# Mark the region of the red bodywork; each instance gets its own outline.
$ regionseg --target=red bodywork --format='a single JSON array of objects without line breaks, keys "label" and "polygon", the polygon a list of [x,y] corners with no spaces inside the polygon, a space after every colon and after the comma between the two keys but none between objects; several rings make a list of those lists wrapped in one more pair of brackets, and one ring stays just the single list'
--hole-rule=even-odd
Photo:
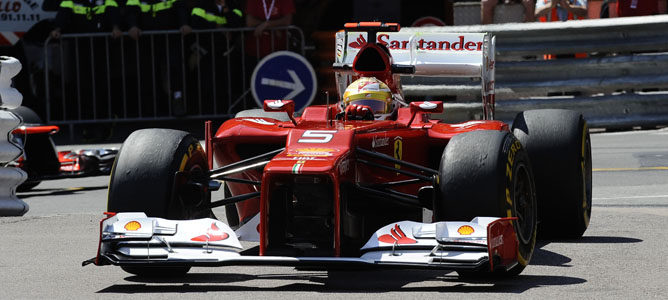
[{"label": "red bodywork", "polygon": [[[290,176],[325,176],[333,187],[334,236],[333,255],[341,256],[342,243],[341,186],[345,184],[369,184],[400,181],[410,178],[397,172],[369,167],[359,163],[355,148],[360,148],[384,154],[408,162],[434,169],[438,169],[442,152],[450,139],[457,134],[478,130],[508,130],[508,125],[500,121],[480,120],[456,124],[448,124],[429,119],[429,113],[420,110],[418,105],[424,102],[413,102],[410,107],[399,108],[395,118],[391,120],[362,121],[356,120],[337,120],[335,115],[341,111],[339,104],[327,106],[323,105],[307,107],[301,116],[289,121],[280,121],[269,118],[237,118],[229,120],[222,124],[210,141],[216,162],[222,166],[250,157],[253,149],[257,149],[255,155],[286,147],[284,151],[274,157],[262,170],[248,170],[236,175],[240,178],[261,182],[261,187],[239,183],[227,183],[232,195],[238,195],[261,191],[261,197],[237,203],[239,217],[242,223],[260,212],[260,255],[266,255],[270,232],[270,211],[272,195],[276,183]],[[387,50],[374,43],[366,43],[356,58],[352,68],[356,76],[373,76],[385,82],[395,94],[401,92],[392,70],[392,59]],[[365,51],[381,56],[384,67],[371,70],[356,67],[361,64],[358,60]],[[398,187],[397,191],[415,196],[420,187],[426,185],[417,183]],[[380,164],[391,166],[395,164],[376,160]],[[442,111],[442,102],[430,101],[437,104]]]},{"label": "red bodywork", "polygon": [[42,125],[34,126],[30,126],[21,126],[13,130],[12,133],[22,145],[24,153],[16,161],[16,166],[25,170],[29,175],[28,181],[38,181],[42,180],[75,177],[103,175],[109,174],[117,149],[97,149],[56,151],[55,146],[50,136],[59,131],[59,127],[52,125]]},{"label": "red bodywork", "polygon": [[[424,116],[408,125],[411,118],[410,108],[400,108],[397,120],[389,121],[340,121],[327,118],[327,106],[313,106],[305,109],[302,117],[296,119],[297,125],[268,118],[240,118],[227,121],[218,130],[212,140],[214,157],[219,165],[224,165],[238,161],[243,158],[237,151],[240,145],[275,145],[279,148],[285,146],[286,150],[274,157],[262,172],[251,170],[243,172],[242,179],[262,181],[262,190],[252,185],[233,183],[227,183],[232,195],[237,195],[261,191],[261,198],[247,200],[237,204],[240,220],[245,221],[257,214],[261,213],[260,232],[261,241],[259,253],[263,254],[267,236],[267,216],[272,178],[279,175],[316,174],[330,177],[335,188],[342,182],[365,183],[396,181],[407,179],[402,175],[388,171],[365,168],[356,165],[354,151],[356,147],[374,151],[417,164],[437,169],[439,164],[429,165],[435,161],[429,153],[441,153],[450,138],[460,133],[477,130],[508,130],[507,124],[499,121],[473,121],[457,124],[434,123]],[[339,198],[338,189],[334,189],[335,209],[335,253],[340,255],[340,233]],[[330,131],[333,137],[328,142],[304,143],[304,133],[313,132],[323,133],[324,138],[315,137],[312,141],[325,141]],[[402,186],[400,191],[416,195],[419,185]],[[331,110],[336,112],[337,106],[332,105]],[[394,152],[400,147],[400,155]]]}]

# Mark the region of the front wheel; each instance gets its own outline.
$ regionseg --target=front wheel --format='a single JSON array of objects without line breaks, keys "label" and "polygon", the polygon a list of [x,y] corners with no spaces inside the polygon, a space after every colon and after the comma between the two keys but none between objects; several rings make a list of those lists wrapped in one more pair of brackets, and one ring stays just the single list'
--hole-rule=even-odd
[{"label": "front wheel", "polygon": [[[144,129],[132,133],[125,141],[118,154],[111,173],[109,188],[107,210],[111,212],[143,212],[150,217],[159,217],[171,219],[193,219],[213,216],[209,207],[210,201],[210,192],[192,191],[192,186],[176,177],[176,172],[184,172],[193,176],[205,173],[208,169],[206,156],[197,139],[186,132],[166,129]],[[122,267],[125,271],[142,276],[172,276],[186,273],[191,267]]]},{"label": "front wheel", "polygon": [[499,217],[517,217],[513,223],[519,244],[517,256],[518,264],[509,270],[502,270],[498,272],[504,276],[518,275],[529,263],[535,247],[537,226],[536,198],[532,172],[527,153],[520,142],[509,132],[489,131],[475,131],[457,135],[450,140],[443,153],[439,169],[441,178],[439,186],[440,199],[436,201],[434,211],[435,221],[470,221],[476,216]]}]

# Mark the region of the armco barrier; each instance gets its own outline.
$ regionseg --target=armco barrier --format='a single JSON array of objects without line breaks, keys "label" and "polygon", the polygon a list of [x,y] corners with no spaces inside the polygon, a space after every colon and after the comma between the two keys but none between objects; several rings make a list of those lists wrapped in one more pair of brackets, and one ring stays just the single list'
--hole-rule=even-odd
[{"label": "armco barrier", "polygon": [[[668,15],[542,23],[515,23],[505,24],[420,28],[406,28],[402,30],[452,32],[492,32],[496,37],[496,78],[497,119],[508,119],[505,115],[510,112],[547,107],[558,107],[582,111],[588,118],[590,123],[602,127],[650,126],[668,124],[668,93],[647,94],[642,91],[668,90],[668,48]],[[429,96],[436,100],[445,95],[456,96],[456,103],[446,104],[446,115],[457,118],[478,115],[480,83],[464,78],[451,79],[403,76],[402,81],[405,95],[410,98]],[[542,60],[543,54],[568,54],[589,53],[587,58],[565,58],[550,60]],[[545,96],[560,93],[577,95],[569,98],[553,98]]]},{"label": "armco barrier", "polygon": [[[589,126],[593,128],[627,128],[635,126],[648,127],[666,124],[666,112],[668,112],[668,92],[636,93],[586,98],[560,97],[501,101],[496,103],[495,119],[510,123],[519,112],[531,109],[539,109],[554,108],[575,110],[581,112],[588,121]],[[443,114],[437,117],[449,122],[462,122],[472,119],[481,119],[482,107],[480,102],[472,103],[446,103]]]},{"label": "armco barrier", "polygon": [[16,196],[15,191],[17,186],[27,179],[27,174],[20,169],[12,167],[3,167],[9,162],[14,160],[22,153],[22,149],[11,141],[11,136],[9,133],[18,126],[21,122],[20,118],[8,110],[20,106],[22,99],[21,94],[15,89],[11,87],[11,79],[21,70],[21,64],[15,58],[7,57],[0,57],[0,165],[4,165],[0,169],[0,216],[20,216],[26,213],[29,208],[27,204]]}]

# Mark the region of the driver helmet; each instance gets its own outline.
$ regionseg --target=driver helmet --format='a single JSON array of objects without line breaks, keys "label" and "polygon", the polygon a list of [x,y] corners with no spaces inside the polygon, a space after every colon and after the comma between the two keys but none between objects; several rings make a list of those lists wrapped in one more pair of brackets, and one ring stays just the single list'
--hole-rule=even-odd
[{"label": "driver helmet", "polygon": [[369,106],[373,112],[374,116],[377,118],[388,115],[394,110],[393,99],[391,91],[387,85],[381,81],[373,77],[361,77],[349,85],[346,89],[343,95],[342,105],[342,109],[352,104]]}]

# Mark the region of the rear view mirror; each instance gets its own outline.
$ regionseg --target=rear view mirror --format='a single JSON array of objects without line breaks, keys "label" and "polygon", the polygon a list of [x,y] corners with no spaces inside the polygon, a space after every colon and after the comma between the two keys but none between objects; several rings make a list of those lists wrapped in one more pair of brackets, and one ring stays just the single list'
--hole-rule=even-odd
[{"label": "rear view mirror", "polygon": [[293,115],[295,106],[293,101],[291,100],[264,100],[263,107],[264,111],[269,112],[286,112],[291,116]]},{"label": "rear view mirror", "polygon": [[286,112],[292,123],[296,125],[296,121],[293,116],[295,108],[295,103],[291,100],[264,100],[263,105],[263,110],[267,112]]},{"label": "rear view mirror", "polygon": [[426,101],[422,102],[411,102],[410,104],[410,108],[411,114],[422,113],[442,113],[443,111],[443,105],[442,101]]}]

